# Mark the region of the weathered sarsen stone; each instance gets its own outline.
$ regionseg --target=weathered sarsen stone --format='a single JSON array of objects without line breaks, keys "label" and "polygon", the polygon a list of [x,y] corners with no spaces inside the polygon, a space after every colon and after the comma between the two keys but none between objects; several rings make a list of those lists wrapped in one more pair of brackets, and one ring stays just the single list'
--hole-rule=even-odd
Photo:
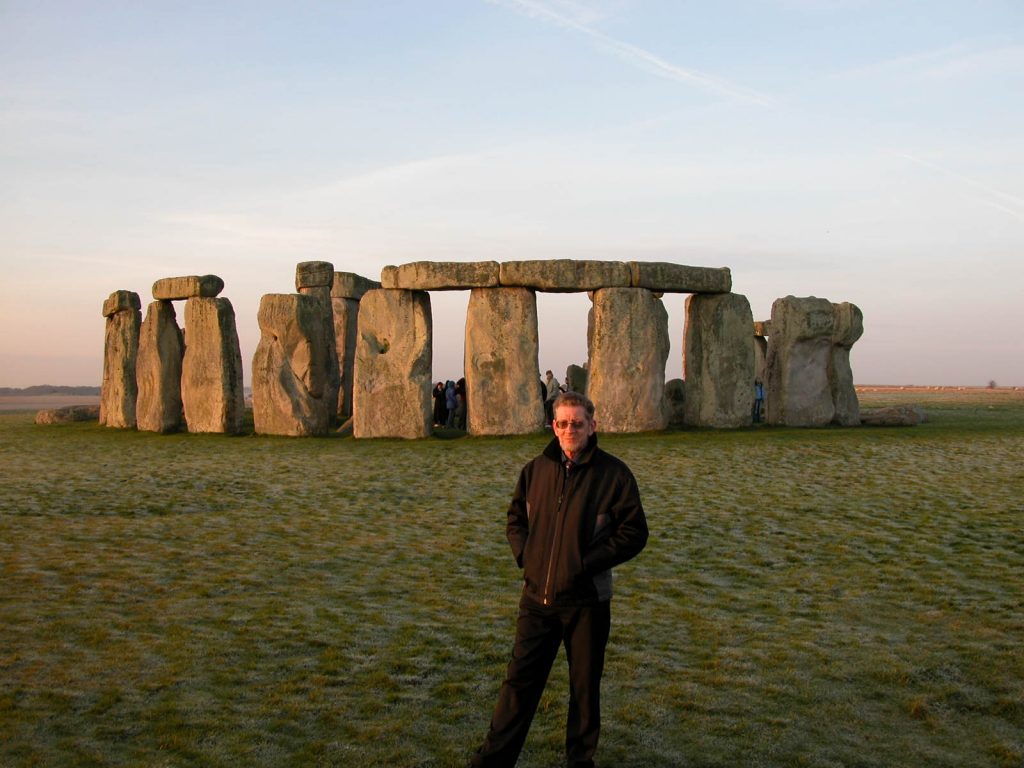
[{"label": "weathered sarsen stone", "polygon": [[[299,294],[311,296],[318,300],[322,308],[321,319],[324,328],[319,336],[324,347],[321,353],[327,356],[328,364],[326,375],[324,400],[334,403],[331,415],[332,422],[338,410],[339,393],[342,385],[342,376],[339,366],[333,309],[333,301],[331,295],[336,275],[332,264],[325,262],[307,262],[298,264],[296,274],[296,288]],[[311,285],[315,282],[321,284]]]},{"label": "weathered sarsen stone", "polygon": [[390,437],[414,439],[429,436],[431,429],[432,320],[429,294],[423,291],[380,289],[367,292],[360,301],[353,390],[353,435],[357,438]]},{"label": "weathered sarsen stone", "polygon": [[548,292],[586,292],[609,287],[630,287],[630,271],[625,263],[564,259],[559,260],[537,260],[502,262],[500,266],[499,283],[504,287],[520,286]]},{"label": "weathered sarsen stone", "polygon": [[197,297],[188,299],[185,306],[185,327],[186,349],[183,362],[181,392],[188,432],[239,434],[243,428],[244,408],[242,364],[233,308],[227,297],[210,298]]},{"label": "weathered sarsen stone", "polygon": [[141,321],[141,302],[137,293],[120,289],[110,294],[103,304],[103,314],[106,318],[105,329],[104,358],[99,417],[99,424],[116,428],[132,428],[136,426],[136,406],[138,393],[136,375],[136,369]]},{"label": "weathered sarsen stone", "polygon": [[471,291],[466,320],[465,361],[468,419],[468,431],[475,435],[509,435],[542,431],[544,425],[544,409],[537,383],[538,357],[538,331],[536,294],[527,288],[478,288]]},{"label": "weathered sarsen stone", "polygon": [[685,404],[686,390],[684,380],[676,378],[667,381],[665,387],[665,396],[668,415],[668,426],[671,428],[679,428],[685,425]]},{"label": "weathered sarsen stone", "polygon": [[334,330],[336,356],[339,374],[339,387],[336,412],[338,420],[343,422],[352,416],[354,375],[354,365],[356,348],[359,300],[348,298],[331,298]]},{"label": "weathered sarsen stone", "polygon": [[831,357],[829,372],[830,388],[834,406],[833,422],[845,426],[854,426],[861,423],[858,397],[855,390],[850,362],[850,351],[853,345],[864,333],[862,311],[854,304],[844,302],[833,304],[833,327]]},{"label": "weathered sarsen stone", "polygon": [[586,367],[574,364],[569,364],[566,369],[564,384],[567,391],[574,391],[581,394],[586,394],[588,385],[588,371]]},{"label": "weathered sarsen stone", "polygon": [[330,294],[334,329],[335,346],[339,377],[339,389],[337,403],[337,418],[343,422],[352,416],[354,368],[359,301],[367,291],[382,288],[380,283],[354,273],[344,272],[335,272]]},{"label": "weathered sarsen stone", "polygon": [[927,415],[921,406],[914,404],[907,404],[880,408],[866,409],[860,412],[861,424],[869,426],[915,426],[927,421]]},{"label": "weathered sarsen stone", "polygon": [[595,405],[598,427],[601,432],[636,432],[665,429],[668,417],[664,396],[665,366],[669,349],[668,318],[663,303],[648,290],[641,288],[606,288],[594,292],[588,325],[588,396]]},{"label": "weathered sarsen stone", "polygon": [[157,300],[148,305],[146,318],[142,324],[136,370],[138,386],[137,426],[139,430],[165,433],[178,430],[183,424],[183,407],[181,395],[181,383],[184,348],[183,335],[176,321],[176,314],[172,302]]},{"label": "weathered sarsen stone", "polygon": [[788,296],[773,302],[766,366],[766,411],[768,424],[795,426],[822,426],[831,423],[835,412],[829,377],[833,342],[834,318],[833,306],[828,300],[811,297],[800,298]]},{"label": "weathered sarsen stone", "polygon": [[103,303],[102,314],[105,317],[109,317],[119,312],[126,311],[141,311],[141,300],[137,293],[127,290],[118,290],[111,293]]},{"label": "weathered sarsen stone", "polygon": [[304,288],[326,287],[330,288],[334,282],[334,264],[324,261],[299,262],[296,267],[296,273],[295,284],[298,291]]},{"label": "weathered sarsen stone", "polygon": [[202,276],[189,276],[162,278],[153,283],[152,293],[154,300],[182,300],[195,297],[203,297],[210,298],[218,296],[224,288],[224,282],[220,277],[213,275],[206,275]]},{"label": "weathered sarsen stone", "polygon": [[381,283],[364,277],[355,273],[335,271],[331,291],[331,297],[358,300],[368,291],[382,287]]},{"label": "weathered sarsen stone", "polygon": [[327,434],[336,410],[336,394],[334,400],[328,384],[331,370],[336,367],[330,357],[324,335],[324,311],[321,301],[314,296],[299,294],[267,294],[262,297],[258,313],[261,338],[252,361],[252,393],[254,426],[257,433],[292,436],[321,436]]},{"label": "weathered sarsen stone", "polygon": [[93,421],[99,419],[99,405],[73,405],[54,409],[46,409],[38,411],[34,418],[34,423],[38,425],[54,425],[85,421]]},{"label": "weathered sarsen stone", "polygon": [[387,266],[382,270],[381,281],[382,288],[413,290],[461,290],[479,287],[494,287],[498,285],[499,267],[498,263],[493,261],[477,262],[441,262],[421,261],[395,266]]},{"label": "weathered sarsen stone", "polygon": [[755,360],[752,313],[747,298],[737,293],[690,295],[686,301],[686,326],[684,344],[684,376],[686,383],[685,420],[688,425],[717,428],[733,428],[751,425],[754,398]]},{"label": "weathered sarsen stone", "polygon": [[663,293],[727,293],[731,291],[731,271],[727,268],[714,268],[689,266],[670,263],[628,261],[631,285]]}]

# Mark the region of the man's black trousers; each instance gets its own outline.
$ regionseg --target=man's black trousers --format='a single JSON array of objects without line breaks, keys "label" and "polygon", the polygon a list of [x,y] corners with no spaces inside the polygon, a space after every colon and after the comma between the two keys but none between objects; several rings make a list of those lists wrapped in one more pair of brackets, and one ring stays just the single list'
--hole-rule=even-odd
[{"label": "man's black trousers", "polygon": [[559,647],[564,644],[569,668],[570,696],[566,729],[566,753],[568,766],[592,767],[600,730],[600,686],[610,625],[610,604],[606,602],[580,607],[544,607],[524,596],[520,604],[513,652],[486,739],[470,763],[477,768],[513,768],[521,751]]}]

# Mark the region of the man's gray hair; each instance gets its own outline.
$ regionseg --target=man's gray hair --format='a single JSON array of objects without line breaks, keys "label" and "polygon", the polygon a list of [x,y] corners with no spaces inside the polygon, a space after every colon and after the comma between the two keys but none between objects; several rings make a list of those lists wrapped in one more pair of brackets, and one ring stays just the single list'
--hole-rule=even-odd
[{"label": "man's gray hair", "polygon": [[561,406],[568,406],[572,407],[579,406],[583,407],[592,419],[595,412],[595,407],[591,400],[577,392],[569,391],[559,393],[554,399],[552,405],[552,413]]}]

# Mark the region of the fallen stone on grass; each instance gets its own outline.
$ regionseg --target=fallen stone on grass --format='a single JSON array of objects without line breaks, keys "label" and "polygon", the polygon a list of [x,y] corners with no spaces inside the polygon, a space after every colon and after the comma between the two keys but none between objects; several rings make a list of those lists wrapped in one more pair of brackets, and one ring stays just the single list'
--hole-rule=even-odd
[{"label": "fallen stone on grass", "polygon": [[63,424],[82,421],[99,420],[99,404],[96,405],[76,405],[38,411],[35,417],[35,424],[43,425]]},{"label": "fallen stone on grass", "polygon": [[912,404],[870,409],[861,409],[860,414],[860,424],[870,426],[914,426],[927,421],[927,413],[918,405]]}]

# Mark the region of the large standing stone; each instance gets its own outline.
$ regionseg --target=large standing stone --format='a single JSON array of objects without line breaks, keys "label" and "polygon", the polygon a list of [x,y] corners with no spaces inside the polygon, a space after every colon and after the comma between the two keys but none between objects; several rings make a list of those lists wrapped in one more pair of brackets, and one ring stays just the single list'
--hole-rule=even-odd
[{"label": "large standing stone", "polygon": [[599,431],[607,432],[635,432],[664,429],[667,425],[668,415],[664,396],[665,366],[669,349],[668,318],[663,303],[645,288],[607,288],[594,291],[588,326],[589,377],[588,395],[595,405]]},{"label": "large standing stone", "polygon": [[323,327],[318,337],[325,348],[318,353],[326,356],[328,360],[325,385],[326,389],[325,400],[335,403],[332,412],[332,422],[338,411],[339,399],[342,386],[342,376],[339,364],[335,323],[333,314],[334,302],[330,295],[330,288],[325,286],[298,289],[300,295],[308,296],[317,300],[321,307],[320,319]]},{"label": "large standing stone", "polygon": [[630,287],[630,274],[628,266],[621,262],[611,262],[563,259],[559,260],[538,260],[501,262],[499,279],[502,286],[516,286],[551,292],[586,292],[609,287]]},{"label": "large standing stone", "polygon": [[112,293],[104,302],[102,314],[106,317],[105,330],[104,358],[99,417],[99,424],[117,428],[132,428],[136,426],[136,407],[138,395],[136,369],[141,321],[141,302],[137,293],[120,289]]},{"label": "large standing stone", "polygon": [[165,433],[178,430],[183,425],[183,407],[181,395],[182,366],[184,351],[183,335],[176,321],[176,315],[172,302],[159,300],[148,305],[146,318],[142,325],[136,371],[138,386],[137,422],[139,430]]},{"label": "large standing stone", "polygon": [[217,297],[224,288],[224,282],[220,277],[213,275],[205,275],[203,276],[189,276],[165,278],[158,280],[153,284],[152,291],[154,300],[181,300],[196,297]]},{"label": "large standing stone", "polygon": [[537,385],[538,355],[538,328],[536,296],[532,290],[521,288],[478,288],[471,292],[467,312],[465,350],[465,369],[468,406],[468,431],[475,435],[502,435],[538,432],[544,428],[544,408]]},{"label": "large standing stone", "polygon": [[438,262],[422,261],[396,266],[387,266],[382,270],[381,284],[384,288],[412,290],[460,290],[481,287],[494,287],[498,286],[499,268],[498,262]]},{"label": "large standing stone", "polygon": [[185,306],[185,327],[186,349],[183,362],[181,392],[188,432],[238,434],[243,430],[244,408],[242,364],[233,308],[228,298],[211,298],[197,297],[188,299]]},{"label": "large standing stone", "polygon": [[635,262],[628,262],[632,286],[646,288],[655,292],[698,293],[728,293],[731,289],[731,271],[727,268],[713,268],[688,266],[671,263],[649,262]]},{"label": "large standing stone", "polygon": [[717,428],[735,428],[751,425],[754,396],[754,343],[751,331],[753,321],[748,299],[738,293],[691,295],[686,300],[686,325],[684,345],[685,420],[688,425]]},{"label": "large standing stone", "polygon": [[380,289],[367,292],[360,301],[353,388],[353,435],[357,438],[390,437],[414,439],[429,436],[431,429],[432,320],[429,294],[422,291]]},{"label": "large standing stone", "polygon": [[671,428],[679,428],[685,425],[685,402],[686,390],[684,380],[676,378],[667,381],[665,387],[665,396],[668,413],[668,426]]},{"label": "large standing stone", "polygon": [[359,301],[351,298],[331,298],[334,328],[335,350],[339,374],[339,387],[336,412],[339,420],[343,422],[353,415],[354,362],[356,350]]},{"label": "large standing stone", "polygon": [[588,369],[584,366],[571,364],[567,366],[565,376],[565,385],[566,391],[573,391],[586,396],[588,383]]},{"label": "large standing stone", "polygon": [[257,318],[262,335],[252,362],[252,393],[254,426],[257,433],[292,436],[326,435],[336,410],[336,394],[331,392],[328,383],[331,370],[336,368],[330,357],[324,337],[324,311],[321,301],[314,296],[298,294],[269,294],[262,297]]},{"label": "large standing stone", "polygon": [[863,314],[857,306],[847,302],[833,304],[834,325],[832,338],[831,361],[829,371],[831,391],[835,411],[832,422],[847,426],[854,426],[861,423],[859,403],[855,389],[850,361],[850,351],[853,345],[863,334]]},{"label": "large standing stone", "polygon": [[336,353],[339,375],[339,387],[337,409],[338,420],[344,422],[352,416],[354,368],[359,300],[367,291],[381,288],[381,283],[369,279],[354,273],[342,272],[335,272],[330,294],[331,300]]},{"label": "large standing stone", "polygon": [[766,368],[766,411],[768,424],[795,426],[824,426],[832,421],[835,411],[830,382],[830,372],[834,316],[832,304],[828,300],[811,297],[800,298],[788,296],[773,302]]}]

